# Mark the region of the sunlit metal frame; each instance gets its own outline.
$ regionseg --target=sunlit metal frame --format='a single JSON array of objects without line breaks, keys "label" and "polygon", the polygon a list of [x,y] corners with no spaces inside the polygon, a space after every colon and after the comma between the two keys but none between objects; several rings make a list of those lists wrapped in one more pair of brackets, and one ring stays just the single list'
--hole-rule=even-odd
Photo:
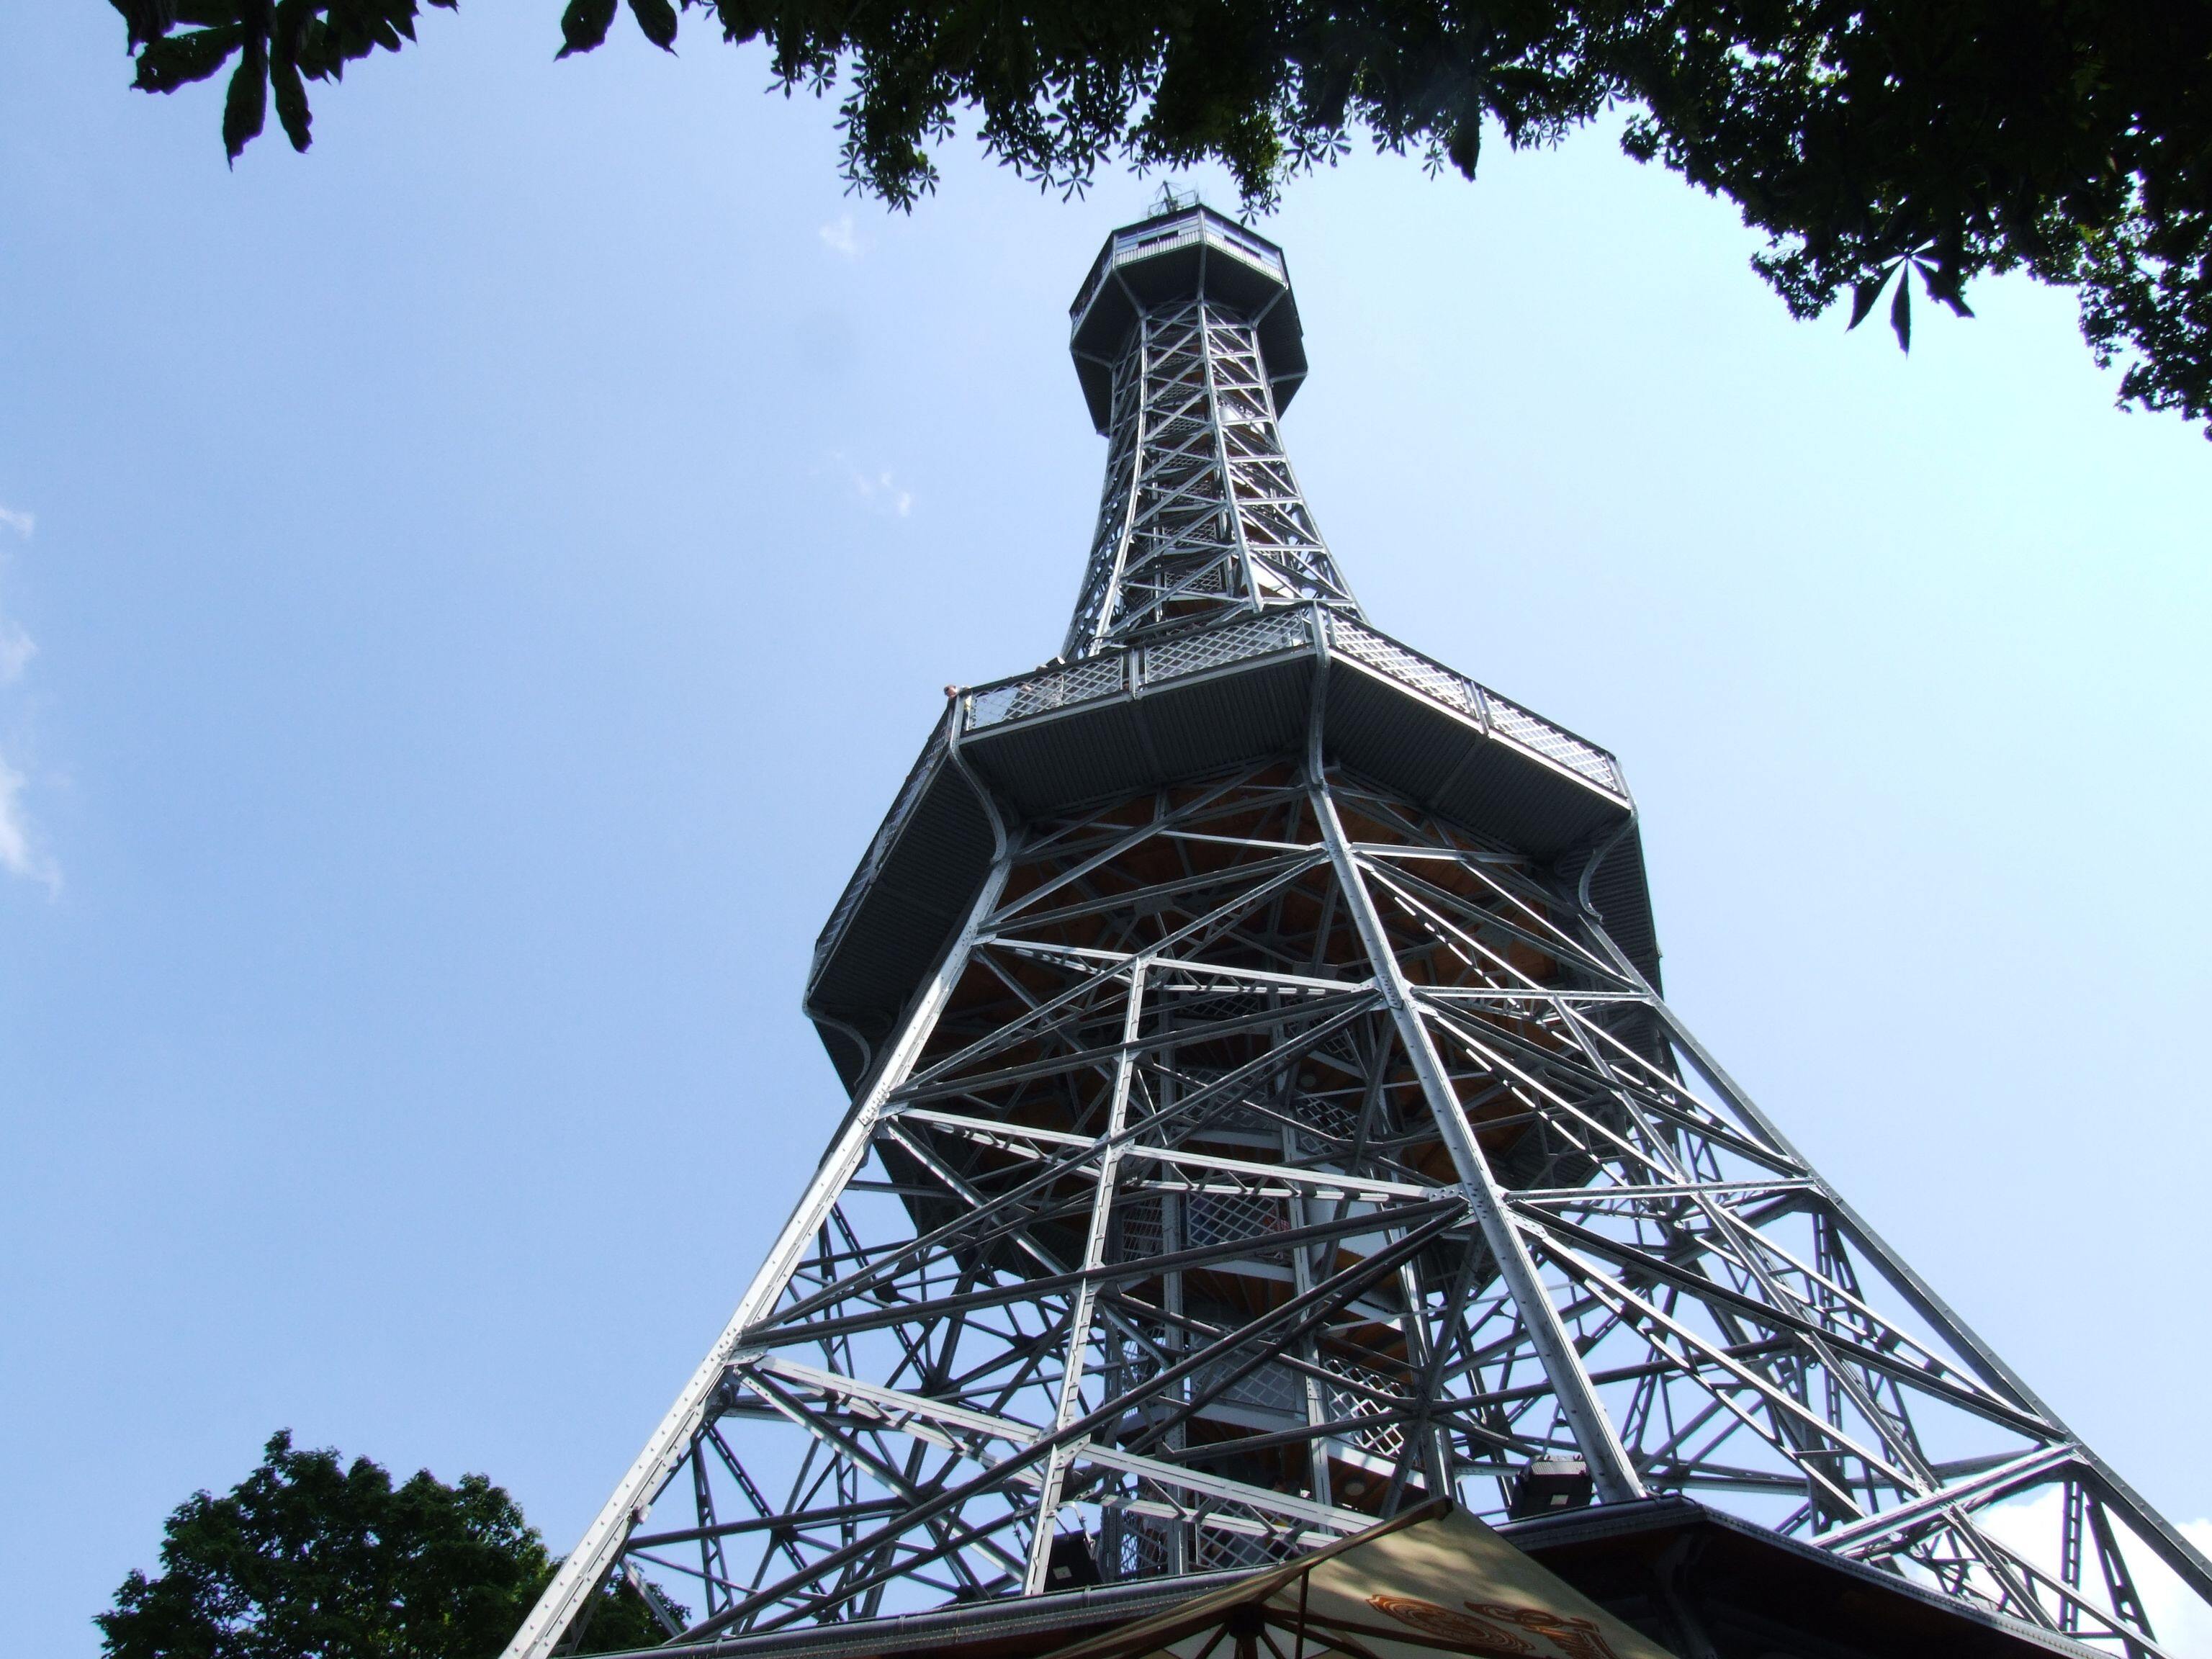
[{"label": "sunlit metal frame", "polygon": [[1267,605],[1317,600],[1357,616],[1358,608],[1314,523],[1280,441],[1273,399],[1255,325],[1245,314],[1216,299],[1198,295],[1142,311],[1115,370],[1109,461],[1097,532],[1063,655],[1072,659],[1133,642],[1161,630]]},{"label": "sunlit metal frame", "polygon": [[[533,1659],[574,1641],[594,1590],[618,1571],[647,1593],[673,1638],[758,1632],[1055,1589],[1059,1574],[1145,1577],[1265,1562],[1443,1493],[1502,1522],[1532,1462],[1579,1462],[1599,1504],[1684,1492],[2105,1655],[2162,1656],[2129,1563],[2146,1551],[2212,1603],[2212,1567],[2077,1440],[1834,1192],[1698,1044],[1607,929],[1589,896],[1607,848],[1565,867],[1468,831],[1332,758],[1323,696],[1333,662],[1384,672],[1492,725],[1491,695],[1364,629],[1280,455],[1264,367],[1249,319],[1202,295],[1144,311],[1116,373],[1107,495],[1064,667],[961,699],[925,760],[967,775],[990,817],[996,850],[963,921],[856,1087],[850,1111],[736,1313],[507,1650]],[[1064,813],[1020,816],[968,768],[962,745],[987,726],[1142,679],[1144,641],[1221,638],[1270,607],[1319,662],[1304,750]],[[1500,699],[1504,733],[1595,789],[1623,793],[1610,758]],[[1992,1513],[2050,1489],[2059,1532],[2048,1551],[2021,1548]]]}]

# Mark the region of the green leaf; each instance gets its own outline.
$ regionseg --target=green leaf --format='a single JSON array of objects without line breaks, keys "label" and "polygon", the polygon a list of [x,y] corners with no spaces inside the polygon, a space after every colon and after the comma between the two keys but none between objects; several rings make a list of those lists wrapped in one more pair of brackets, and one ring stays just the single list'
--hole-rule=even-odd
[{"label": "green leaf", "polygon": [[126,23],[128,46],[131,50],[165,36],[176,21],[172,10],[159,0],[112,0],[114,9],[122,15]]},{"label": "green leaf", "polygon": [[1873,276],[1860,281],[1854,285],[1853,309],[1848,327],[1855,330],[1871,312],[1888,279],[1892,268],[1886,268]]},{"label": "green leaf", "polygon": [[652,43],[665,51],[672,52],[678,31],[678,14],[670,0],[629,0],[630,8],[641,30]]},{"label": "green leaf", "polygon": [[1481,137],[1481,117],[1479,108],[1465,115],[1455,124],[1449,135],[1446,148],[1447,156],[1454,167],[1467,179],[1472,180],[1475,176]]},{"label": "green leaf", "polygon": [[297,64],[281,58],[271,64],[270,74],[278,118],[295,150],[304,154],[310,147],[311,112]]},{"label": "green leaf", "polygon": [[1891,325],[1902,350],[1909,352],[1911,334],[1910,286],[1909,273],[1900,272],[1890,314]]},{"label": "green leaf", "polygon": [[1954,271],[1947,272],[1942,267],[1918,261],[1917,268],[1920,270],[1929,297],[1949,307],[1957,316],[1970,318],[1975,315],[1963,299],[1959,275]]},{"label": "green leaf", "polygon": [[232,76],[227,93],[222,123],[222,134],[228,158],[234,163],[249,141],[261,132],[264,125],[268,84],[264,58],[258,52],[248,50]]},{"label": "green leaf", "polygon": [[565,44],[556,56],[556,60],[578,52],[590,52],[602,44],[615,16],[617,0],[570,0],[560,21]]},{"label": "green leaf", "polygon": [[[386,1471],[364,1457],[348,1463],[331,1450],[299,1450],[283,1432],[270,1438],[262,1463],[227,1495],[197,1494],[172,1514],[162,1538],[160,1576],[133,1573],[122,1583],[111,1611],[97,1615],[106,1659],[170,1659],[170,1656],[437,1655],[459,1659],[497,1654],[554,1571],[540,1540],[508,1495],[481,1475],[465,1475],[450,1487],[425,1472],[395,1487]],[[614,1591],[596,1609],[591,1632],[627,1650],[663,1639],[641,1597],[627,1608]]]},{"label": "green leaf", "polygon": [[244,40],[243,29],[233,27],[225,28],[204,29],[155,39],[138,57],[133,86],[147,92],[169,93],[181,86],[208,78],[217,71]]}]

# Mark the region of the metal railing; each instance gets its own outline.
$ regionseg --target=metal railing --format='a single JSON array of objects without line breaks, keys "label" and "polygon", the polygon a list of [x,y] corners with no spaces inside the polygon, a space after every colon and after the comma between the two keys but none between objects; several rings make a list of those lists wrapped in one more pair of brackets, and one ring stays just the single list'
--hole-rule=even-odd
[{"label": "metal railing", "polygon": [[1619,764],[1607,751],[1543,719],[1456,672],[1350,618],[1333,614],[1329,619],[1332,643],[1344,653],[1475,720],[1492,735],[1562,767],[1608,793],[1626,799],[1628,793]]},{"label": "metal railing", "polygon": [[[958,700],[963,731],[978,732],[1270,656],[1317,650],[1324,627],[1329,649],[1477,724],[1490,737],[1559,767],[1625,802],[1629,797],[1620,768],[1611,754],[1437,662],[1342,614],[1308,605],[1273,610],[1237,622],[972,689]],[[817,963],[842,931],[946,751],[951,738],[949,711],[913,769],[818,938]]]},{"label": "metal railing", "polygon": [[979,688],[967,694],[965,730],[978,731],[1285,652],[1314,648],[1316,623],[1328,628],[1329,646],[1340,654],[1476,722],[1490,736],[1530,752],[1624,799],[1628,795],[1619,765],[1609,753],[1469,678],[1346,616],[1313,605],[1271,611],[1251,618]]},{"label": "metal railing", "polygon": [[1304,607],[1262,613],[1258,617],[1146,646],[1141,650],[1144,683],[1154,684],[1197,674],[1235,662],[1249,660],[1289,650],[1310,648],[1313,641],[1311,611]]},{"label": "metal railing", "polygon": [[1109,653],[1082,659],[1072,665],[1015,681],[1001,682],[969,694],[966,725],[971,731],[1053,711],[1117,692],[1127,684],[1124,656]]},{"label": "metal railing", "polygon": [[1484,691],[1476,683],[1375,631],[1343,617],[1333,618],[1332,644],[1343,654],[1486,726]]}]

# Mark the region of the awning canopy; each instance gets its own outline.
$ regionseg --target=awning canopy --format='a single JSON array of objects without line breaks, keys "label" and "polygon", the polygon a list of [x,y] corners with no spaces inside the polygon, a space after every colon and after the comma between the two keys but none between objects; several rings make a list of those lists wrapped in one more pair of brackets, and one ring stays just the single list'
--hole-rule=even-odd
[{"label": "awning canopy", "polygon": [[1448,1500],[1438,1500],[1267,1571],[1115,1631],[1058,1650],[1047,1659],[1415,1659],[1449,1654],[1483,1659],[1674,1659],[1669,1652],[1590,1601]]}]

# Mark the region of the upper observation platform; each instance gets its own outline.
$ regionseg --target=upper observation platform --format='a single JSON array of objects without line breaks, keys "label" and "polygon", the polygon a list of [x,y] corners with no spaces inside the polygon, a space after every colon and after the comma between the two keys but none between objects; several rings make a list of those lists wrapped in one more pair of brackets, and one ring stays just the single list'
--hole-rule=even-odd
[{"label": "upper observation platform", "polygon": [[1158,215],[1115,231],[1102,247],[1071,307],[1071,349],[1095,428],[1103,434],[1111,426],[1115,366],[1143,312],[1181,299],[1214,298],[1237,308],[1254,322],[1276,412],[1285,407],[1306,377],[1307,363],[1298,313],[1281,249],[1246,227],[1207,208],[1195,204]]}]

